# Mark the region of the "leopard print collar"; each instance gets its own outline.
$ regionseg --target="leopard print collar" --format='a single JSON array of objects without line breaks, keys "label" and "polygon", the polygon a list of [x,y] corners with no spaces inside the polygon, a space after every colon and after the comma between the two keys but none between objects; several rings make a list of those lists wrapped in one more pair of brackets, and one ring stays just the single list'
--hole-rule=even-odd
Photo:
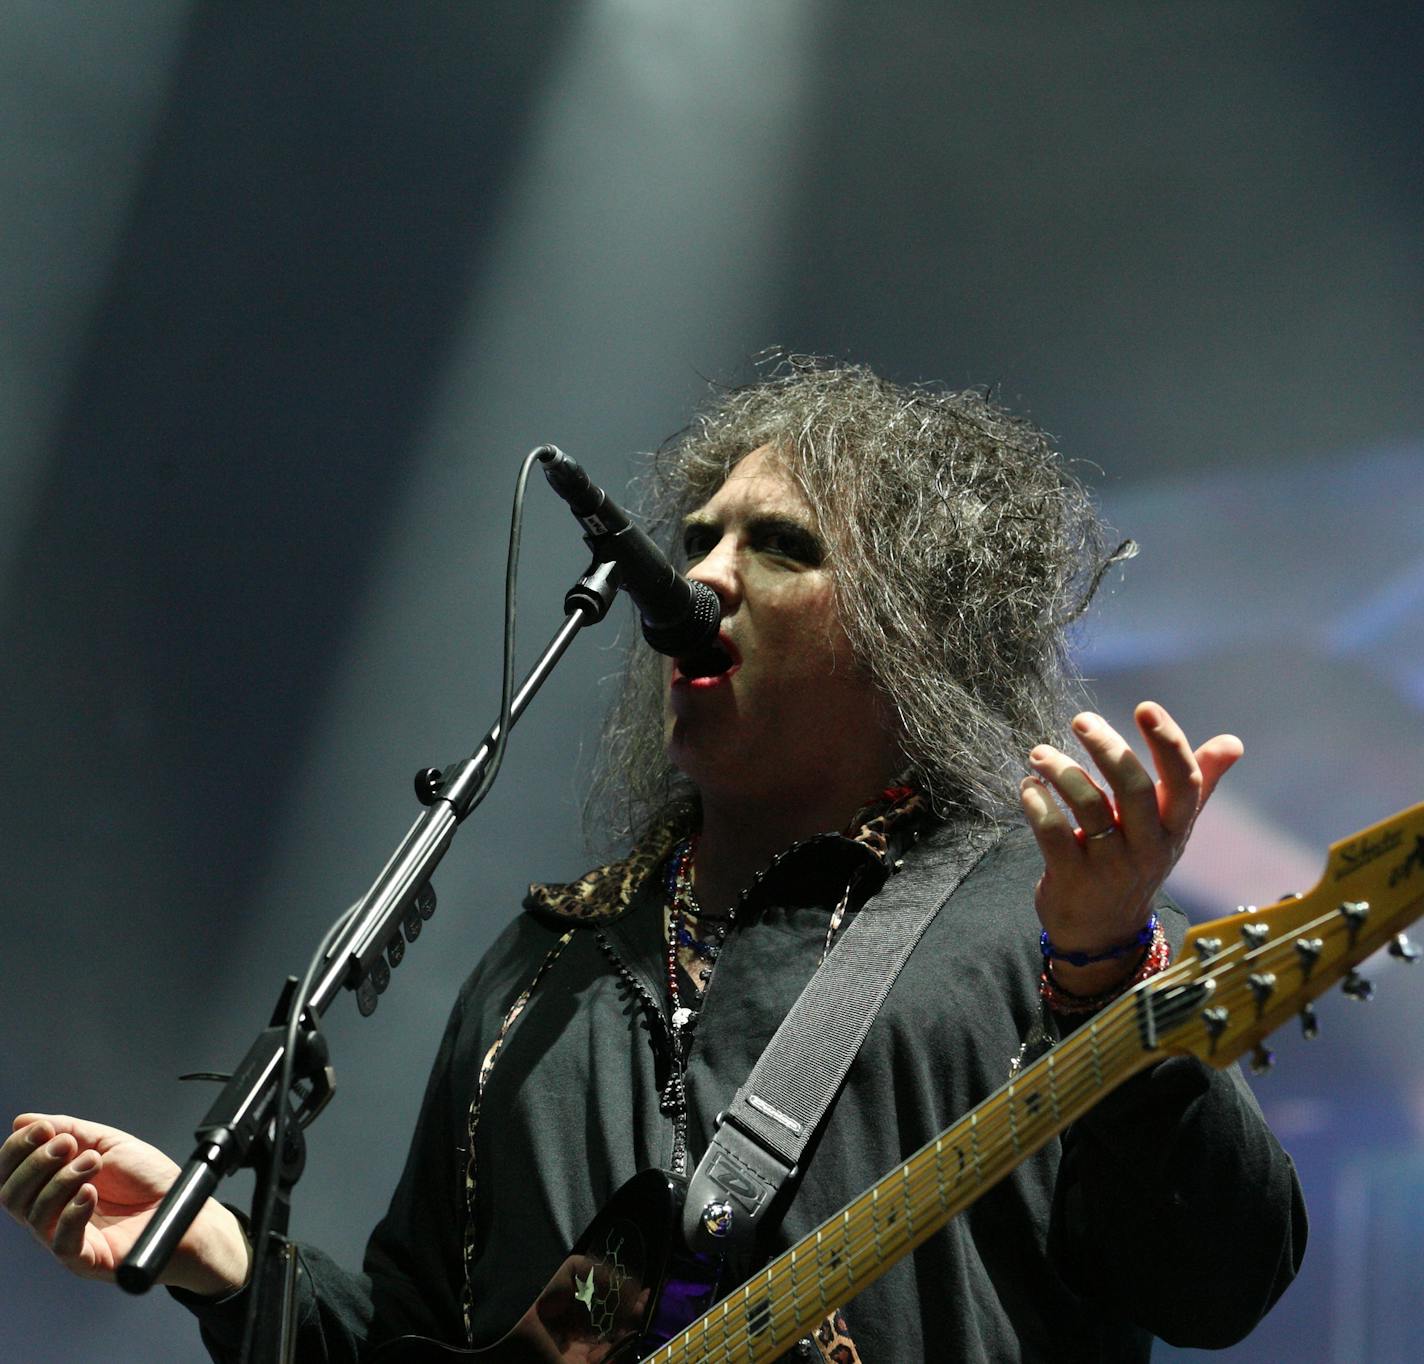
[{"label": "leopard print collar", "polygon": [[[531,884],[524,908],[564,923],[604,924],[623,915],[643,882],[664,864],[675,847],[692,831],[686,814],[679,814],[656,825],[625,858],[594,868],[570,883]],[[881,862],[889,861],[893,834],[932,818],[929,803],[923,793],[911,785],[900,783],[891,786],[858,812],[842,837],[869,850]]]}]

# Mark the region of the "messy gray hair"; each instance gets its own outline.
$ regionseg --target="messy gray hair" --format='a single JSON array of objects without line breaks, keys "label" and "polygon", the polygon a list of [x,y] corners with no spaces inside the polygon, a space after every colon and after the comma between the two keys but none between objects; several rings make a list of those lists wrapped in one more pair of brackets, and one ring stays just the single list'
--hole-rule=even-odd
[{"label": "messy gray hair", "polygon": [[[1104,530],[1085,488],[1068,470],[1045,432],[1000,408],[984,393],[892,384],[861,367],[789,355],[761,382],[720,391],[699,416],[655,453],[642,480],[644,511],[654,538],[678,555],[682,518],[709,500],[745,454],[770,445],[813,509],[841,620],[856,657],[896,720],[908,778],[926,791],[937,810],[999,817],[1014,809],[1028,749],[1044,741],[1060,742],[1082,693],[1069,661],[1067,627],[1084,611],[1109,563],[1131,552],[1130,541],[1105,560]],[[589,829],[625,839],[668,817],[696,818],[697,792],[664,756],[662,661],[635,638],[625,658],[621,689],[604,728],[589,806]]]}]

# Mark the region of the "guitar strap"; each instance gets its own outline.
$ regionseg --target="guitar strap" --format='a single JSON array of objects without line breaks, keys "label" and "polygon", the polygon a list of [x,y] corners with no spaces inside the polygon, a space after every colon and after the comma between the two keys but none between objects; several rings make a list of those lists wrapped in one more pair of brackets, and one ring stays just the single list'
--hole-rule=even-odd
[{"label": "guitar strap", "polygon": [[896,873],[856,915],[801,994],[729,1106],[722,1114],[707,1150],[690,1179],[683,1212],[683,1238],[693,1252],[747,1251],[779,1190],[798,1173],[802,1153],[817,1131],[888,991],[930,922],[1000,835],[1000,829],[985,825],[943,827],[906,855],[913,874]]}]

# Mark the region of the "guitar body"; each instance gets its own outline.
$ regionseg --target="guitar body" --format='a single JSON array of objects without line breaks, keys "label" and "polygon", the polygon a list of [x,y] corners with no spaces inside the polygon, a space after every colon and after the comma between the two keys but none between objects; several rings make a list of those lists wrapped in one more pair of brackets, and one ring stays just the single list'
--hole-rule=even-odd
[{"label": "guitar body", "polygon": [[520,1321],[495,1344],[475,1351],[407,1335],[379,1347],[373,1358],[380,1364],[426,1364],[461,1359],[483,1364],[628,1364],[643,1358],[704,1313],[716,1299],[722,1268],[720,1261],[687,1253],[682,1246],[680,1222],[685,1181],[658,1170],[647,1170],[631,1178],[601,1210]]}]

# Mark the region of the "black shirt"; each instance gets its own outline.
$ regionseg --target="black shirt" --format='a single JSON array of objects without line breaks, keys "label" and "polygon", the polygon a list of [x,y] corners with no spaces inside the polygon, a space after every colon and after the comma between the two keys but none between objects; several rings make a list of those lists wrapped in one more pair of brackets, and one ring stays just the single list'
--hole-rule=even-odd
[{"label": "black shirt", "polygon": [[[304,1247],[301,1359],[358,1359],[363,1341],[411,1331],[465,1344],[461,1298],[468,1269],[473,1344],[494,1341],[523,1313],[597,1209],[637,1170],[670,1162],[674,1128],[659,1102],[667,1066],[663,877],[654,872],[613,916],[525,913],[509,926],[463,987],[441,1045],[406,1167],[358,1276]],[[1186,1346],[1224,1346],[1248,1333],[1294,1275],[1305,1243],[1305,1212],[1291,1163],[1271,1134],[1241,1076],[1181,1057],[1131,1080],[844,1307],[863,1364],[932,1360],[1146,1360],[1153,1334]],[[929,927],[871,1026],[772,1248],[796,1241],[1005,1082],[1012,1059],[1041,1020],[1033,889],[1042,865],[1030,835],[1016,830],[985,856]],[[696,1160],[715,1120],[816,968],[844,878],[864,860],[831,835],[796,848],[743,901],[702,1008],[687,1068],[689,1142]],[[217,1357],[228,1357],[243,1295],[198,1309]],[[511,1022],[475,1105],[480,1069],[523,992],[529,997]],[[1178,945],[1186,922],[1165,903],[1159,910]],[[900,875],[917,874],[913,848]]]}]

